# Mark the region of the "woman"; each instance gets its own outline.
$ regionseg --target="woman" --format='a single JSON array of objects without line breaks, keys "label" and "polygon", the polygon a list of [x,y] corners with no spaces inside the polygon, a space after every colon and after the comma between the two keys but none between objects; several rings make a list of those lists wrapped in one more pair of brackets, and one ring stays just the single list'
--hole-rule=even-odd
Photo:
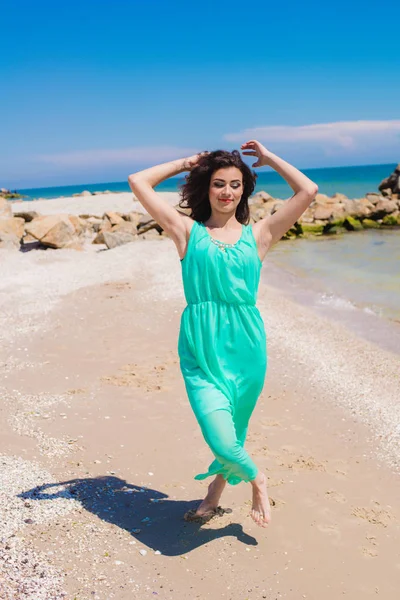
[{"label": "woman", "polygon": [[[252,489],[252,508],[250,514],[257,524],[265,528],[270,521],[270,508],[266,484],[266,475],[259,470],[244,448],[249,419],[264,385],[267,362],[265,328],[260,314],[255,305],[262,261],[268,251],[295,223],[313,200],[318,190],[317,185],[294,167],[268,150],[256,140],[250,140],[241,146],[244,155],[258,157],[253,167],[271,166],[290,184],[295,194],[276,212],[249,226],[248,199],[254,190],[256,175],[243,161],[238,151],[223,151],[207,152],[155,166],[129,176],[128,181],[133,192],[151,216],[158,222],[174,241],[181,261],[184,288],[187,305],[182,315],[178,347],[181,369],[190,403],[206,440],[215,457],[206,473],[197,475],[194,479],[203,479],[212,475],[216,476],[208,488],[208,494],[197,509],[186,513],[185,519],[205,522],[224,510],[218,505],[226,482],[235,485],[242,481],[250,482]],[[191,208],[191,215],[182,214],[161,199],[153,188],[166,179],[185,171],[190,171],[182,188],[181,207]]]}]

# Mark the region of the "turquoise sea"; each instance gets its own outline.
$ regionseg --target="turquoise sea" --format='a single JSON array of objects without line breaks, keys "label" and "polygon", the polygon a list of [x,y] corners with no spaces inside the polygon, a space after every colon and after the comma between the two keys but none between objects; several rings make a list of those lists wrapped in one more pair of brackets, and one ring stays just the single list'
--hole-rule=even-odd
[{"label": "turquoise sea", "polygon": [[[377,192],[379,183],[393,172],[397,164],[384,164],[382,165],[371,165],[344,167],[309,169],[302,170],[305,174],[318,184],[320,192],[331,196],[336,192],[344,193],[350,198],[362,197],[369,192]],[[129,191],[127,180],[120,182],[88,183],[77,185],[67,185],[63,186],[16,190],[25,196],[27,201],[40,198],[47,199],[63,196],[67,197],[85,190],[93,192],[108,190],[116,192],[124,192]],[[274,197],[284,199],[290,197],[292,193],[290,188],[280,175],[273,171],[256,171],[258,176],[256,191],[265,190]],[[178,191],[180,183],[184,181],[183,177],[169,179],[157,187],[157,191]]]},{"label": "turquoise sea", "polygon": [[349,233],[337,236],[282,241],[273,247],[264,261],[262,271],[262,279],[264,283],[280,289],[294,301],[307,305],[319,314],[339,321],[362,337],[400,355],[400,229],[384,230],[367,230]]}]

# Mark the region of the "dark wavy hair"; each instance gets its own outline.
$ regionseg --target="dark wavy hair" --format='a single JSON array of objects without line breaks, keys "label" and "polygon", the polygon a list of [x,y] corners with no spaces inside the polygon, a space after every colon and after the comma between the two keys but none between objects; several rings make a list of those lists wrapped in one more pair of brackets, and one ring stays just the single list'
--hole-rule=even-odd
[{"label": "dark wavy hair", "polygon": [[233,166],[238,168],[241,172],[243,176],[243,194],[237,207],[235,216],[240,223],[244,224],[248,224],[250,215],[248,200],[254,190],[256,182],[257,176],[242,159],[239,151],[235,150],[231,152],[224,150],[216,150],[202,155],[199,159],[195,167],[186,175],[184,184],[181,184],[180,189],[182,198],[179,202],[179,206],[185,209],[190,208],[191,212],[190,216],[195,220],[201,222],[207,221],[211,215],[211,207],[209,199],[209,188],[212,175],[216,170]]}]

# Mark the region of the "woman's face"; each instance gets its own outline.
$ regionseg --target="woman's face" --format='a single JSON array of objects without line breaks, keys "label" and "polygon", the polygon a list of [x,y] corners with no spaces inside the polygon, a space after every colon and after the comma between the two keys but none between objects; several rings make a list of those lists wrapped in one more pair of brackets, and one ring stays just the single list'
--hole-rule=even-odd
[{"label": "woman's face", "polygon": [[236,167],[232,166],[215,170],[211,177],[209,192],[209,198],[212,211],[227,213],[235,213],[243,193],[243,177],[242,172]]}]

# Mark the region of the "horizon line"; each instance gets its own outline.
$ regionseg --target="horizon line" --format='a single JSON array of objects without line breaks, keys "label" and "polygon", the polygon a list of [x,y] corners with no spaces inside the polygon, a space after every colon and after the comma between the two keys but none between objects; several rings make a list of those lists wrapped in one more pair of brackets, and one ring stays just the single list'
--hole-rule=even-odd
[{"label": "horizon line", "polygon": [[[119,181],[109,181],[78,184],[73,183],[71,184],[60,184],[52,186],[41,186],[37,187],[15,188],[12,191],[14,192],[39,189],[49,189],[71,187],[100,185],[125,183],[124,179]],[[298,170],[303,171],[313,171],[331,169],[348,169],[360,167],[383,166],[390,166],[399,164],[395,162],[391,163],[384,162],[386,163],[373,163],[353,165],[314,167],[307,167]],[[180,179],[184,178],[184,175],[180,174],[167,178],[170,179]],[[273,169],[270,171],[262,171],[262,173],[278,173]],[[260,172],[254,171],[258,174]],[[165,182],[161,182],[160,185]]]}]

